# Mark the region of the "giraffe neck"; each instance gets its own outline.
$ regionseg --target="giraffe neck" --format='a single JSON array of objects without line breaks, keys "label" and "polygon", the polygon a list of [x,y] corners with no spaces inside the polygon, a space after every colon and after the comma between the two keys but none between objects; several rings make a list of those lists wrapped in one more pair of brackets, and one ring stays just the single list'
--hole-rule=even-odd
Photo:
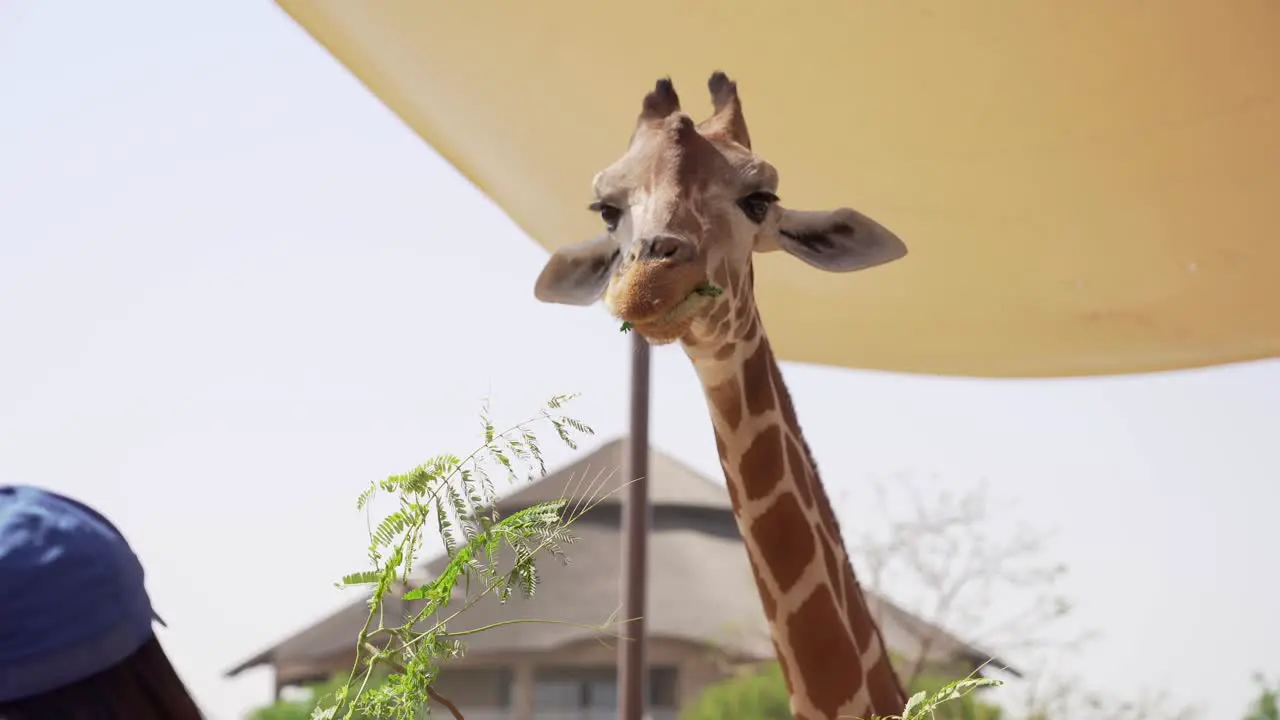
[{"label": "giraffe neck", "polygon": [[827,720],[901,714],[907,698],[889,661],[887,649],[855,578],[834,513],[796,419],[793,405],[758,317],[751,317],[746,324],[753,329],[728,357],[689,352],[706,394],[722,466],[740,532],[746,545],[774,645],[790,693],[792,713],[807,720]]}]

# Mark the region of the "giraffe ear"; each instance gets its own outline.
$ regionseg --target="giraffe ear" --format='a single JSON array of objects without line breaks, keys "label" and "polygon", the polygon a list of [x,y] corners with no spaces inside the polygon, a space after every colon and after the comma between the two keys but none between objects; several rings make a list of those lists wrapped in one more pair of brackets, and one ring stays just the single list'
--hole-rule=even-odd
[{"label": "giraffe ear", "polygon": [[885,227],[863,214],[848,208],[842,208],[830,211],[798,211],[779,207],[780,214],[775,233],[763,233],[755,249],[759,252],[782,250],[817,268],[832,272],[848,272],[862,270],[900,259],[908,253],[905,243]]},{"label": "giraffe ear", "polygon": [[584,242],[557,249],[550,257],[536,281],[534,292],[536,298],[542,302],[584,306],[593,304],[603,295],[620,253],[617,241],[609,235],[605,234]]}]

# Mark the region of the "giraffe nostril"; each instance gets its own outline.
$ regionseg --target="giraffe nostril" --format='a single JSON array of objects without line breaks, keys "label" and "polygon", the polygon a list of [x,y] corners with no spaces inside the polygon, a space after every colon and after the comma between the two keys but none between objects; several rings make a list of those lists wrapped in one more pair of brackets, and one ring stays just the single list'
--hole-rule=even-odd
[{"label": "giraffe nostril", "polygon": [[642,256],[655,259],[681,259],[687,255],[686,248],[687,243],[679,238],[667,235],[661,235],[644,240],[641,252]]}]

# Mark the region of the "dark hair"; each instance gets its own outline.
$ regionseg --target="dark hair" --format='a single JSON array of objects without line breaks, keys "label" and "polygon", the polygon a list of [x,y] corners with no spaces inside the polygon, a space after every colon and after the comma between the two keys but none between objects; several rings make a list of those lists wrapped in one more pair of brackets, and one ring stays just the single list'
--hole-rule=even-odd
[{"label": "dark hair", "polygon": [[156,637],[152,635],[140,648],[117,664],[85,678],[38,695],[0,703],[0,720],[202,720],[203,716],[170,662]]}]

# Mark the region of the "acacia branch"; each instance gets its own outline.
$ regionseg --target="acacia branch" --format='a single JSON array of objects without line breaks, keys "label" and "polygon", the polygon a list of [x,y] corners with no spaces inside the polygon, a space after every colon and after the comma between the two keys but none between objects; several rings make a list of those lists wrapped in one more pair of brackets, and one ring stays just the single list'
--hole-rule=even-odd
[{"label": "acacia branch", "polygon": [[461,712],[455,704],[440,694],[432,687],[427,687],[427,693],[429,698],[447,708],[456,720],[465,720]]},{"label": "acacia branch", "polygon": [[[427,686],[427,694],[430,699],[442,705],[447,708],[456,720],[465,720],[464,716],[456,705],[451,701],[436,691],[433,687]],[[384,657],[379,660],[403,676],[408,673],[404,666],[394,661]],[[376,651],[376,647],[371,649]]]}]

